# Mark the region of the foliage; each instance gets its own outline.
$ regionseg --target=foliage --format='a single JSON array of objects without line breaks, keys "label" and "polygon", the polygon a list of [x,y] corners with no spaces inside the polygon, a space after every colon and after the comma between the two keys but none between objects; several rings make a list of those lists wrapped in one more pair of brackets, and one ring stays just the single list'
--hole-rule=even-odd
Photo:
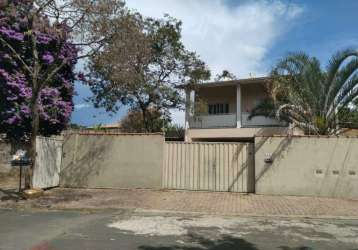
[{"label": "foliage", "polygon": [[184,140],[185,136],[185,131],[184,127],[179,125],[170,123],[170,124],[167,125],[164,130],[165,134],[165,137],[169,139]]},{"label": "foliage", "polygon": [[227,70],[223,70],[221,74],[217,74],[215,80],[216,81],[231,80],[235,80],[238,78],[235,75]]},{"label": "foliage", "polygon": [[192,106],[194,106],[193,109],[195,116],[206,115],[208,114],[208,103],[206,99],[198,96],[195,100],[195,105]]},{"label": "foliage", "polygon": [[[65,127],[68,122],[73,109],[73,83],[76,78],[74,71],[74,67],[78,59],[94,55],[104,44],[109,42],[113,34],[106,32],[112,20],[111,15],[119,17],[124,13],[124,1],[114,0],[95,2],[89,0],[75,1],[66,0],[62,1],[48,0],[20,0],[18,1],[1,1],[0,20],[0,114],[0,132],[7,133],[8,137],[27,140],[32,135],[39,132],[44,135],[57,134]],[[79,74],[79,79],[83,79],[83,74]]]},{"label": "foliage", "polygon": [[85,126],[74,123],[69,123],[71,124],[68,124],[67,128],[69,129],[76,130],[80,130],[87,129],[87,127]]},{"label": "foliage", "polygon": [[276,117],[275,103],[272,98],[268,97],[261,101],[252,111],[249,116],[249,119],[253,118],[255,116],[264,116],[274,118]]},{"label": "foliage", "polygon": [[262,114],[271,115],[273,110],[277,118],[288,122],[300,128],[307,134],[334,134],[338,132],[339,128],[339,114],[350,105],[350,104],[358,95],[358,51],[353,49],[346,49],[333,55],[328,64],[327,68],[323,70],[318,60],[303,53],[290,54],[279,62],[273,70],[271,74],[272,80],[269,84],[269,88],[272,100],[261,104],[253,110],[252,116]]},{"label": "foliage", "polygon": [[115,25],[121,32],[113,38],[113,42],[90,60],[89,69],[90,74],[88,83],[94,95],[92,99],[96,107],[104,107],[107,111],[116,112],[121,105],[129,106],[133,110],[142,112],[143,127],[148,132],[153,130],[149,110],[153,109],[166,114],[170,108],[177,108],[182,106],[183,101],[179,91],[175,86],[181,83],[197,83],[210,77],[210,73],[203,62],[199,59],[196,54],[185,49],[181,41],[181,22],[168,16],[161,19],[146,18],[137,13],[132,13],[118,20]]},{"label": "foliage", "polygon": [[341,127],[346,128],[358,128],[358,98],[351,107],[346,107],[341,109],[339,113],[339,123]]},{"label": "foliage", "polygon": [[149,109],[147,113],[147,124],[145,128],[143,120],[143,112],[136,110],[129,111],[127,115],[120,121],[120,125],[121,131],[129,133],[141,133],[148,132],[152,133],[157,132],[163,132],[163,129],[168,126],[170,122],[170,118],[166,115],[157,110],[153,109]]},{"label": "foliage", "polygon": [[[31,173],[36,161],[36,136],[40,133],[46,135],[59,133],[66,125],[69,120],[73,107],[72,99],[73,93],[73,83],[75,79],[74,68],[77,60],[95,55],[100,49],[111,41],[113,33],[106,32],[111,25],[111,21],[125,13],[123,1],[119,0],[94,1],[90,0],[16,0],[16,1],[0,1],[0,88],[0,132],[5,132],[10,137],[24,140],[29,143],[30,155],[32,159],[32,167],[27,170],[25,178],[26,186],[30,185]],[[79,74],[79,78],[83,80],[83,74]]]},{"label": "foliage", "polygon": [[185,131],[183,127],[179,125],[172,124],[169,116],[162,113],[153,109],[148,110],[149,130],[144,127],[142,111],[129,111],[125,117],[121,119],[120,124],[120,131],[128,133],[140,133],[149,132],[153,133],[164,132],[166,138],[170,138],[183,139],[185,135]]},{"label": "foliage", "polygon": [[[77,49],[69,42],[69,38],[66,32],[67,27],[63,24],[55,24],[51,25],[45,17],[37,17],[35,21],[28,17],[25,12],[29,11],[32,7],[31,1],[13,1],[0,9],[0,126],[0,132],[6,133],[11,138],[21,138],[28,137],[31,132],[32,110],[32,102],[36,99],[40,125],[39,132],[44,135],[59,133],[66,125],[69,120],[73,107],[72,97],[73,93],[73,84],[75,77],[73,70],[77,60]],[[33,85],[34,72],[35,64],[39,64],[38,81],[43,82],[43,87]],[[49,80],[47,73],[62,64],[64,64]],[[35,43],[36,51],[32,48]],[[34,57],[38,58],[37,62]]]}]

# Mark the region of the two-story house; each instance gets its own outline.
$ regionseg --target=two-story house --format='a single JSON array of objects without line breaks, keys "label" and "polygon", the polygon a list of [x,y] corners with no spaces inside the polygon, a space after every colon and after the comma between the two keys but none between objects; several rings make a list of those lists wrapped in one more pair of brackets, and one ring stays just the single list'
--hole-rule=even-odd
[{"label": "two-story house", "polygon": [[243,79],[227,81],[213,82],[198,84],[193,87],[186,85],[181,86],[186,92],[186,107],[185,124],[186,134],[185,139],[187,142],[196,141],[249,141],[253,139],[255,135],[280,135],[287,134],[289,130],[286,124],[275,119],[263,116],[256,116],[249,119],[250,112],[253,108],[268,96],[266,89],[267,83],[270,79],[266,77],[257,78]]}]

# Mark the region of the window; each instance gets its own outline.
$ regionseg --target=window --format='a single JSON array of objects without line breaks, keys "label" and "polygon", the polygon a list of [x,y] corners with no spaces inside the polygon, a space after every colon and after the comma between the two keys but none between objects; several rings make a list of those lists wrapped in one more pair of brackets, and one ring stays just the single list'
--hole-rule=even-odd
[{"label": "window", "polygon": [[208,110],[209,114],[228,114],[229,112],[229,104],[224,104],[220,103],[222,104],[209,104],[208,106]]}]

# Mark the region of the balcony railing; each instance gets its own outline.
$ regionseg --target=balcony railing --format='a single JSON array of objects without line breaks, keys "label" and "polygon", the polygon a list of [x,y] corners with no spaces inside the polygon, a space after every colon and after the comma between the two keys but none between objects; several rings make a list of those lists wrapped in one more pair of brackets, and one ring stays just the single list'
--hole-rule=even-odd
[{"label": "balcony railing", "polygon": [[256,127],[275,126],[285,126],[285,122],[281,122],[276,119],[263,116],[256,116],[249,119],[250,113],[243,112],[241,116],[242,120],[242,122],[241,122],[243,127]]},{"label": "balcony railing", "polygon": [[231,114],[211,115],[204,115],[192,117],[189,123],[189,127],[192,128],[219,128],[232,127],[230,128],[236,127],[236,114],[234,113],[229,113]]},{"label": "balcony railing", "polygon": [[[231,114],[211,115],[202,115],[193,117],[190,119],[189,126],[191,128],[235,128],[237,125],[236,113],[229,113]],[[279,126],[285,126],[285,123],[279,121],[275,119],[262,116],[256,116],[249,119],[249,113],[241,113],[241,121],[242,127],[256,127]]]}]

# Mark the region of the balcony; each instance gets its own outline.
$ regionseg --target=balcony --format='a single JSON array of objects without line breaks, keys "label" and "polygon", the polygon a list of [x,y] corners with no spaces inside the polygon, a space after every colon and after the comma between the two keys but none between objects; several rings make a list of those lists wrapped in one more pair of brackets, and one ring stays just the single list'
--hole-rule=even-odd
[{"label": "balcony", "polygon": [[193,117],[190,119],[189,126],[191,128],[231,128],[236,127],[236,114],[234,113],[229,113],[231,114],[210,115],[202,115]]},{"label": "balcony", "polygon": [[277,120],[276,119],[263,116],[256,116],[249,119],[250,113],[243,112],[241,115],[242,121],[242,127],[256,127],[275,126],[285,126],[285,123]]},{"label": "balcony", "polygon": [[[194,129],[197,128],[237,128],[237,122],[236,115],[234,112],[229,114],[211,115],[204,115],[196,116],[191,118],[189,123],[189,127]],[[256,116],[250,119],[249,118],[249,113],[242,112],[241,117],[241,127],[258,127],[281,126],[285,126],[285,124],[275,119],[262,116]]]}]

